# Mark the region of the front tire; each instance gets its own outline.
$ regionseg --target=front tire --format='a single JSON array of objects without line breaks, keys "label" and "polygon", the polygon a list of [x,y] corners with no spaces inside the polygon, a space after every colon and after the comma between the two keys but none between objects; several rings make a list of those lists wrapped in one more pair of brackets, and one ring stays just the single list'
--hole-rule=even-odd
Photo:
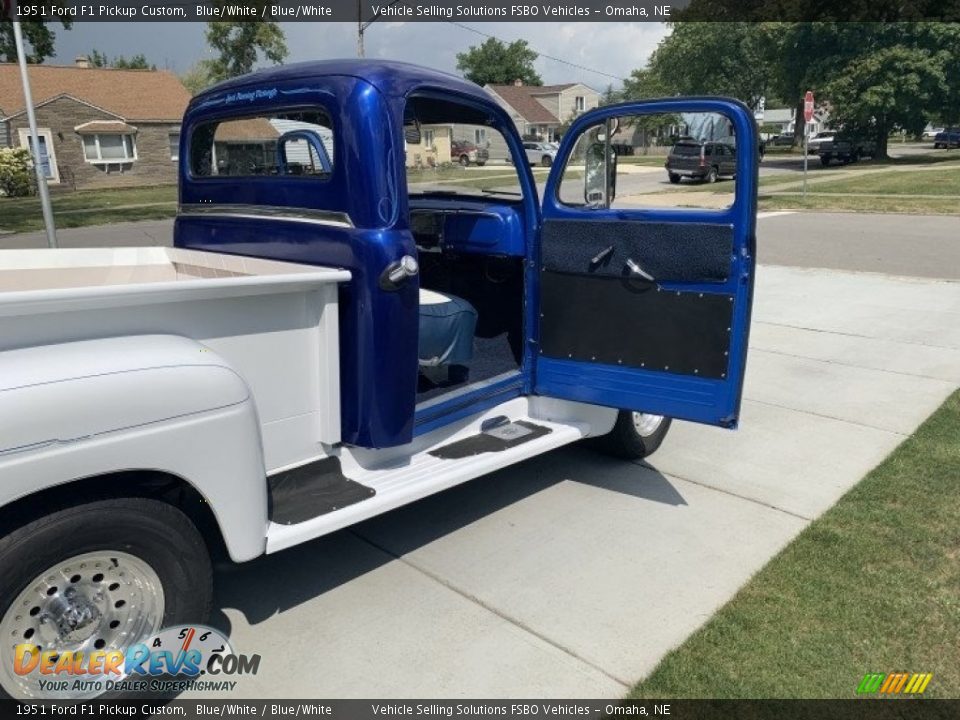
[{"label": "front tire", "polygon": [[671,418],[644,413],[621,410],[614,426],[609,434],[591,439],[590,444],[598,451],[614,457],[633,460],[648,457],[660,447],[671,425]]},{"label": "front tire", "polygon": [[[208,550],[198,530],[182,511],[166,503],[146,498],[110,498],[62,508],[30,522],[14,527],[0,540],[0,632],[19,643],[31,643],[45,650],[82,652],[85,656],[98,649],[123,649],[162,629],[179,623],[205,623],[212,607],[212,572]],[[40,692],[37,679],[31,675],[19,676],[13,672],[13,642],[0,644],[0,698],[21,697]]]},{"label": "front tire", "polygon": [[544,167],[551,167],[552,163],[552,158],[549,156],[543,156],[541,160],[541,165]]},{"label": "front tire", "polygon": [[670,184],[679,184],[681,180],[681,176],[673,173],[668,174]]}]

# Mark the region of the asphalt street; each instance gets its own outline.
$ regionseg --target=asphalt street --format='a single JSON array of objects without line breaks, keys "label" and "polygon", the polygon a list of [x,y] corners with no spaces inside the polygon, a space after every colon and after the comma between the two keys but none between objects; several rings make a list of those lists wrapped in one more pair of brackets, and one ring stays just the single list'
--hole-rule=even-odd
[{"label": "asphalt street", "polygon": [[[764,264],[866,271],[898,275],[950,279],[960,279],[960,216],[916,216],[912,215],[792,212],[761,213],[758,223],[758,261]],[[170,245],[172,236],[172,219],[60,230],[57,236],[62,247]],[[46,247],[46,238],[42,232],[0,237],[0,248]]]}]

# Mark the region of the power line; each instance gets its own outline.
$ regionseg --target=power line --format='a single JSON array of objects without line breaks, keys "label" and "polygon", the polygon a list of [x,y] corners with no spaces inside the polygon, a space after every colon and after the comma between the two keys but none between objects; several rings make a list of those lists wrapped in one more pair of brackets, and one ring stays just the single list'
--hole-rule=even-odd
[{"label": "power line", "polygon": [[[535,48],[530,48],[539,56],[578,69],[593,73],[624,82],[626,78],[601,71],[546,54],[541,52]],[[481,36],[494,39],[500,42],[509,44],[509,42],[498,37],[478,30],[461,23],[455,21],[447,20],[448,23]]]}]

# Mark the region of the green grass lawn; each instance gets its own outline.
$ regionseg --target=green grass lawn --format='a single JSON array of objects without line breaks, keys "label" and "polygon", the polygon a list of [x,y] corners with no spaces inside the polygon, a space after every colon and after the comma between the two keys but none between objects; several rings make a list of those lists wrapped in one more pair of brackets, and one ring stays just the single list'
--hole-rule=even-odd
[{"label": "green grass lawn", "polygon": [[662,167],[666,160],[667,156],[666,153],[662,155],[635,155],[631,156],[621,155],[617,158],[618,164],[643,165]]},{"label": "green grass lawn", "polygon": [[892,171],[860,174],[848,178],[819,182],[808,185],[808,190],[819,193],[893,194],[916,195],[936,195],[955,196],[960,202],[960,167],[951,167],[940,170]]},{"label": "green grass lawn", "polygon": [[[55,221],[58,227],[76,227],[146,219],[155,219],[175,216],[177,200],[177,189],[175,185],[82,191],[51,194]],[[17,232],[43,230],[43,221],[39,197],[23,198],[0,198],[0,229]]]},{"label": "green grass lawn", "polygon": [[930,672],[934,675],[923,697],[960,698],[960,413],[960,396],[957,392],[885,460],[775,558],[701,629],[663,659],[650,676],[632,689],[631,698],[851,698],[865,673]]},{"label": "green grass lawn", "polygon": [[[851,196],[809,195],[805,198],[798,191],[794,194],[760,196],[759,201],[759,209],[763,211],[776,210],[798,210],[879,213],[926,214],[960,215],[960,197],[931,198],[918,198],[907,196],[900,198],[865,196],[861,197]],[[811,185],[807,187],[813,192],[815,186]]]}]

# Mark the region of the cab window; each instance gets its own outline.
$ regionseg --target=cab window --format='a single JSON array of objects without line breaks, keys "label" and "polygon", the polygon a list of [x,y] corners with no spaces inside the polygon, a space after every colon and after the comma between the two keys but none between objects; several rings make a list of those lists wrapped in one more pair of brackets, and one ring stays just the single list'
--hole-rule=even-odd
[{"label": "cab window", "polygon": [[251,177],[274,176],[326,179],[332,174],[334,159],[334,138],[332,124],[327,113],[321,110],[298,110],[227,119],[201,124],[192,133],[190,147],[190,172],[195,177]]}]

